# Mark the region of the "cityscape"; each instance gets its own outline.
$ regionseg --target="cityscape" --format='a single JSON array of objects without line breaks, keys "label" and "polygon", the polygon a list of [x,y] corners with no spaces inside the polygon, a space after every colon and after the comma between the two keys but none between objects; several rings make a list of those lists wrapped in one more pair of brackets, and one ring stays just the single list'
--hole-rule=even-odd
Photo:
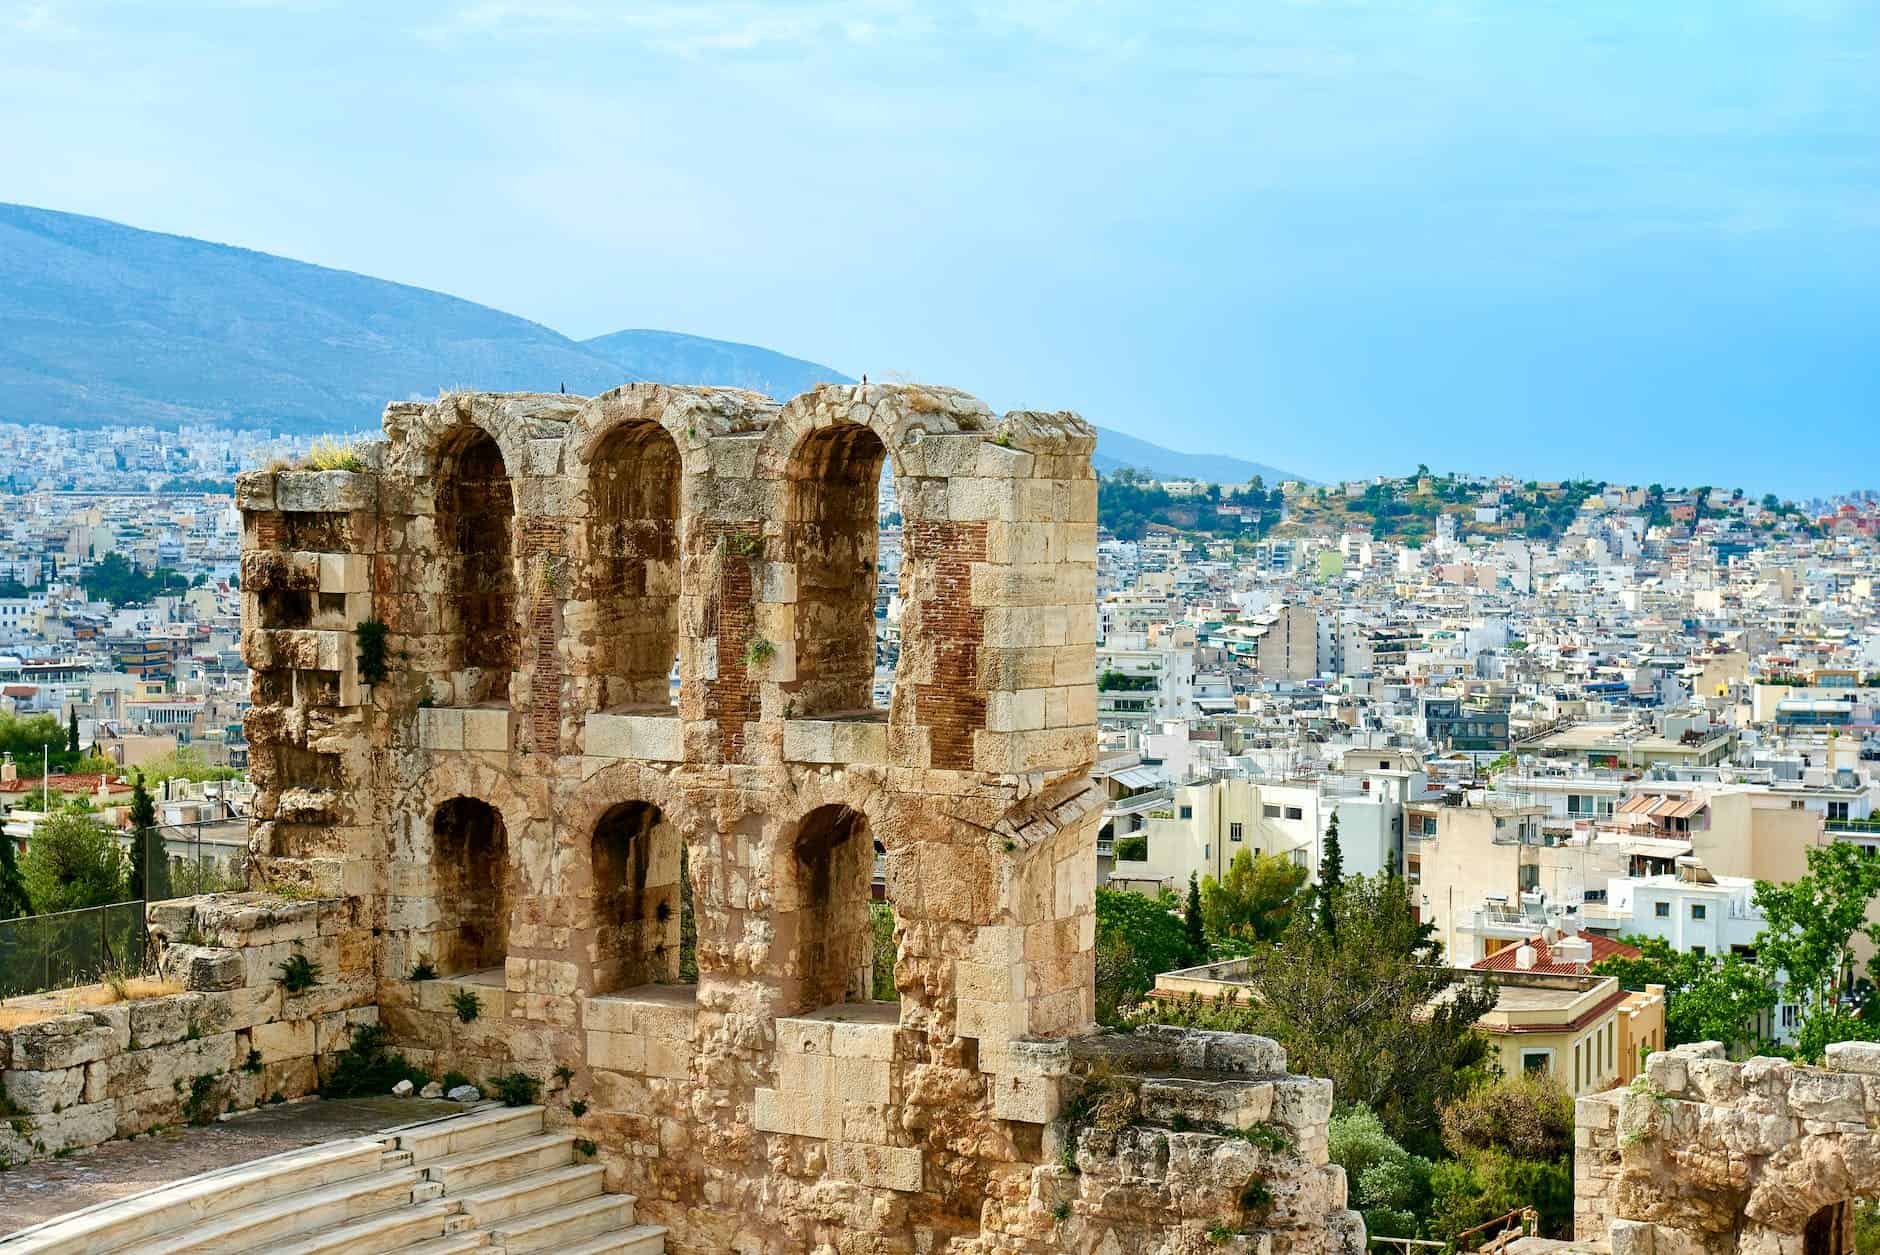
[{"label": "cityscape", "polygon": [[1880,9],[1848,3],[1285,3],[936,5],[929,0],[126,5],[0,2],[0,478],[0,1255],[1880,1255],[1880,216]]}]

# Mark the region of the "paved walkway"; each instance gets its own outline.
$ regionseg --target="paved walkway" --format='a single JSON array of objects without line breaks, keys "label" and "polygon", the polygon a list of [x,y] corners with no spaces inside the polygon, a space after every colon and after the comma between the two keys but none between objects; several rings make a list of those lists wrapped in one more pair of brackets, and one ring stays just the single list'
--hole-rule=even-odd
[{"label": "paved walkway", "polygon": [[198,1128],[173,1128],[152,1137],[113,1140],[63,1158],[45,1158],[0,1173],[0,1235],[85,1207],[136,1193],[200,1173],[336,1139],[367,1134],[411,1122],[453,1114],[466,1108],[448,1101],[387,1097],[294,1102],[247,1112]]}]

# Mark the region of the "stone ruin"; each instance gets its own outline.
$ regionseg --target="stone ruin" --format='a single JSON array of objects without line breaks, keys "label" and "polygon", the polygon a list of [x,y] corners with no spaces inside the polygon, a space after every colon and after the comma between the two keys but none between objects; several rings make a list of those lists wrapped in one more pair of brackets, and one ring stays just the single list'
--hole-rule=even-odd
[{"label": "stone ruin", "polygon": [[[611,1189],[631,1191],[677,1252],[777,1253],[1356,1252],[1364,1233],[1324,1152],[1330,1083],[1287,1075],[1283,1052],[1265,1040],[1178,1031],[1093,1037],[1094,845],[1104,800],[1093,784],[1096,512],[1092,429],[1071,413],[994,413],[963,392],[916,386],[824,386],[784,404],[743,390],[632,385],[598,396],[457,394],[393,406],[355,469],[242,475],[244,654],[254,678],[246,729],[257,796],[251,848],[261,887],[348,902],[370,935],[377,1016],[414,1063],[482,1078],[518,1067],[548,1081],[551,1118],[597,1143]],[[889,463],[903,520],[901,643],[890,708],[874,708],[878,478]],[[894,999],[876,1002],[870,903],[876,882],[894,915]]]},{"label": "stone ruin", "polygon": [[1718,1042],[1687,1045],[1649,1056],[1645,1073],[1631,1087],[1581,1098],[1576,1104],[1575,1243],[1621,1255],[1850,1255],[1854,1250],[1854,1202],[1880,1199],[1880,1043],[1844,1042],[1828,1046],[1825,1068],[1804,1067],[1771,1057],[1731,1063]]}]

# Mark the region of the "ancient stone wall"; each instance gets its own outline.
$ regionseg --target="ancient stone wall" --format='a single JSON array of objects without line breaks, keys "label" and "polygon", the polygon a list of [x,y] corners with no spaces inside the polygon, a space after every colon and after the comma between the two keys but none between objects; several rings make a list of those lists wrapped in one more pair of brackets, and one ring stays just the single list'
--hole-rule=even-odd
[{"label": "ancient stone wall", "polygon": [[[14,1000],[8,1006],[10,1028],[0,1029],[0,1080],[14,1113],[0,1125],[0,1161],[13,1163],[280,1099],[301,1097],[316,1090],[324,1062],[349,1045],[353,1025],[378,1022],[371,931],[359,925],[355,900],[289,901],[252,893],[168,901],[151,906],[151,929],[160,948],[159,969],[180,992],[93,1004],[107,990],[70,991]],[[288,992],[281,968],[293,955],[305,956],[315,976],[309,987]]]},{"label": "ancient stone wall", "polygon": [[1700,1043],[1650,1055],[1644,1075],[1629,1088],[1580,1099],[1576,1107],[1576,1241],[1609,1243],[1614,1255],[1838,1255],[1852,1251],[1853,1201],[1880,1198],[1880,1044],[1849,1042],[1829,1046],[1824,1069],[1767,1058],[1730,1063],[1717,1043]]},{"label": "ancient stone wall", "polygon": [[[982,1250],[994,1183],[1045,1163],[1048,1114],[998,1104],[1033,1079],[1018,1044],[1069,1038],[1092,1028],[1094,841],[1103,802],[1086,775],[1094,752],[1095,511],[1091,429],[1071,414],[994,414],[968,395],[942,388],[826,386],[782,405],[746,391],[632,385],[598,397],[466,394],[392,407],[360,470],[243,475],[245,654],[257,678],[248,731],[258,790],[253,842],[260,877],[356,897],[377,934],[377,1003],[402,1049],[434,1070],[574,1069],[557,1115],[600,1143],[611,1185],[637,1193],[642,1214],[674,1227],[674,1251]],[[901,657],[889,709],[872,708],[878,474],[887,464],[905,523]],[[868,905],[877,875],[894,914],[896,999],[875,1003]],[[375,620],[388,628],[386,675],[361,674],[354,629]],[[695,980],[676,955],[687,899],[696,925]]]}]

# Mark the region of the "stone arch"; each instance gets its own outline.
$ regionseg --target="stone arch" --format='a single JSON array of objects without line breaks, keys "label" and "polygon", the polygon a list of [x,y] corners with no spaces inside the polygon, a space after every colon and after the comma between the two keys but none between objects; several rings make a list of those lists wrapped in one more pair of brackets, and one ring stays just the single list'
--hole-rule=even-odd
[{"label": "stone arch", "polygon": [[482,427],[464,423],[443,434],[437,445],[434,528],[444,587],[438,619],[443,631],[455,705],[509,702],[510,682],[518,661],[517,594],[514,559],[515,491],[498,438]]},{"label": "stone arch", "polygon": [[593,826],[590,838],[594,935],[591,957],[592,989],[595,993],[617,992],[640,984],[679,984],[684,964],[682,921],[687,911],[681,873],[685,847],[678,831],[657,805],[638,800],[619,803],[607,809]]},{"label": "stone arch", "polygon": [[798,441],[785,471],[783,547],[794,570],[793,677],[783,685],[798,716],[807,717],[871,709],[875,662],[875,618],[879,480],[887,449],[873,429],[855,422],[813,428]]},{"label": "stone arch", "polygon": [[500,810],[479,798],[457,795],[446,799],[430,813],[432,885],[442,916],[431,940],[432,961],[443,975],[461,974],[502,967],[506,960],[513,889],[508,830]]},{"label": "stone arch", "polygon": [[861,811],[840,803],[827,803],[807,812],[797,821],[776,853],[774,912],[778,943],[779,1014],[796,1014],[839,1003],[869,1001],[872,982],[871,886],[875,854],[871,825]]},{"label": "stone arch", "polygon": [[587,706],[591,710],[642,706],[667,707],[670,702],[669,678],[678,655],[681,467],[680,447],[661,424],[649,418],[612,424],[593,441],[585,463],[588,490],[587,557],[579,590],[592,605],[589,627],[592,643]]}]

